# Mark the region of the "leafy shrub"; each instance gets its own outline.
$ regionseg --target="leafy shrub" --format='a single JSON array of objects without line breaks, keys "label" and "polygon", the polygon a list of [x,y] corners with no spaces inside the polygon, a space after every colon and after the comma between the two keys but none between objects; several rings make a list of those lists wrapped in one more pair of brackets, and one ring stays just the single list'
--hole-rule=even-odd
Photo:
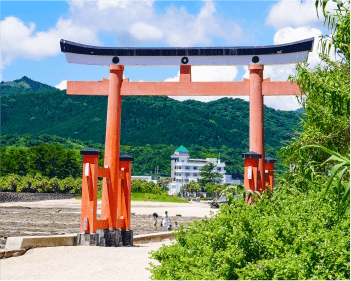
[{"label": "leafy shrub", "polygon": [[20,175],[11,174],[1,177],[0,182],[0,190],[4,192],[16,192],[45,193],[68,193],[81,194],[82,190],[82,180],[79,178],[75,178],[71,177],[63,179],[53,178],[49,178],[38,173],[34,175],[18,176]]},{"label": "leafy shrub", "polygon": [[225,280],[243,279],[350,279],[350,213],[337,223],[336,201],[332,198],[325,198],[322,192],[316,189],[307,193],[288,188],[282,189],[271,198],[267,195],[263,195],[260,199],[255,198],[256,204],[249,206],[242,198],[236,199],[231,195],[229,204],[222,206],[219,212],[211,219],[206,218],[201,221],[190,223],[188,228],[182,227],[175,232],[176,242],[169,246],[163,246],[157,251],[152,253],[152,257],[160,262],[160,265],[151,264],[152,279],[192,279]]},{"label": "leafy shrub", "polygon": [[160,185],[153,183],[155,182],[150,182],[145,180],[139,179],[132,179],[132,184],[131,182],[132,188],[132,193],[144,193],[161,194],[162,190],[162,188]]}]

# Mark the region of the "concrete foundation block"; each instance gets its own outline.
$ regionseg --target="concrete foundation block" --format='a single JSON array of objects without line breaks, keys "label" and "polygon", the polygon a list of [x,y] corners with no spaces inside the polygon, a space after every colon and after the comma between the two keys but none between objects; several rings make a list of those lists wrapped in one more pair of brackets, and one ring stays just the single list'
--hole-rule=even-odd
[{"label": "concrete foundation block", "polygon": [[133,246],[133,230],[105,229],[98,229],[95,234],[81,233],[77,235],[77,244],[81,246],[96,246],[108,247]]},{"label": "concrete foundation block", "polygon": [[98,240],[99,238],[98,245],[100,246],[104,246],[102,247],[106,246],[106,238],[108,230],[109,229],[98,229],[97,231],[96,229],[96,232],[99,236]]},{"label": "concrete foundation block", "polygon": [[77,237],[70,235],[55,235],[51,236],[36,236],[14,237],[9,237],[6,242],[5,249],[6,251],[15,250],[26,249],[31,248],[44,247],[67,246],[73,246],[77,245]]},{"label": "concrete foundation block", "polygon": [[133,244],[133,231],[131,230],[121,230],[122,238],[122,242],[123,246],[132,246]]},{"label": "concrete foundation block", "polygon": [[97,233],[92,234],[88,233],[79,233],[77,236],[77,245],[80,246],[98,246],[99,244],[99,234]]},{"label": "concrete foundation block", "polygon": [[120,231],[116,229],[108,229],[105,235],[105,246],[108,247],[116,247],[123,246],[122,240],[122,236]]}]

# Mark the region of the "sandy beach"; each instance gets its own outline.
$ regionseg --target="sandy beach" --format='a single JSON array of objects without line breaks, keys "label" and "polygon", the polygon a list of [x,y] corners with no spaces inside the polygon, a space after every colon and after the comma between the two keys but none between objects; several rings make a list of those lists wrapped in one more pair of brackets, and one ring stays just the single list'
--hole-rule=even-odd
[{"label": "sandy beach", "polygon": [[[92,247],[82,246],[38,248],[28,250],[23,256],[14,257],[0,260],[0,279],[11,280],[28,280],[32,279],[59,280],[130,280],[148,280],[152,274],[145,268],[149,267],[149,262],[158,263],[150,258],[150,251],[156,250],[164,244],[169,245],[174,242],[167,239],[161,242],[155,242],[144,244],[136,244],[132,247]],[[168,211],[170,216],[195,217],[199,218],[211,216],[210,211],[216,212],[219,209],[211,209],[209,205],[203,202],[179,203],[145,202],[141,201],[132,201],[132,212],[136,215],[150,215],[155,212],[163,215],[165,211]],[[81,202],[76,199],[65,199],[61,200],[50,200],[30,202],[14,202],[0,203],[0,208],[18,207],[54,209],[61,209],[63,213],[67,209],[79,214]]]}]

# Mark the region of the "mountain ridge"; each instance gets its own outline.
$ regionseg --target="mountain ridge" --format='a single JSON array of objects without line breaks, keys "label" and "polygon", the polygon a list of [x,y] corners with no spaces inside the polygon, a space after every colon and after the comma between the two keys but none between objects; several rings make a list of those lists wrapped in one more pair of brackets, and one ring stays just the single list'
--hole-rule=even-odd
[{"label": "mountain ridge", "polygon": [[2,81],[0,84],[1,90],[1,94],[2,96],[9,95],[13,95],[27,93],[37,92],[41,92],[49,90],[56,90],[56,88],[49,85],[38,82],[31,79],[26,76],[23,76],[22,78],[14,80],[15,81],[6,81],[8,82]]},{"label": "mountain ridge", "polygon": [[[170,145],[183,145],[187,146],[197,144],[206,147],[218,147],[223,146],[248,149],[249,117],[249,102],[239,99],[224,98],[207,103],[191,100],[181,102],[164,96],[160,97],[152,96],[130,97],[123,97],[122,106],[122,120],[121,143],[128,145],[140,145],[162,143]],[[22,91],[19,95],[12,95],[6,91],[10,88],[16,88],[18,83],[26,82],[44,84],[32,80],[27,77],[14,80],[15,84],[8,84],[9,88],[1,89],[4,94],[2,105],[2,134],[7,135],[28,133],[32,135],[42,135],[46,134],[78,139],[98,143],[104,143],[106,122],[107,102],[107,96],[67,96],[65,90],[61,91],[53,87],[46,88],[40,85],[35,86],[41,91],[33,92]],[[299,122],[299,113],[292,111],[278,111],[265,106],[265,136],[267,148],[281,146],[281,142],[289,140]]]}]

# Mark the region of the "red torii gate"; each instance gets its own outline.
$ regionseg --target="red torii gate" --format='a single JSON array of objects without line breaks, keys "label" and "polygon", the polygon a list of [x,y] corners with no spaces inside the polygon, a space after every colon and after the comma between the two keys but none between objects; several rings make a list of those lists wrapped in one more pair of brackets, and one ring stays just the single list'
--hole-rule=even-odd
[{"label": "red torii gate", "polygon": [[[67,95],[108,95],[108,101],[104,168],[99,168],[95,174],[104,177],[101,217],[105,219],[96,220],[96,214],[89,216],[95,218],[94,222],[87,223],[88,216],[82,213],[96,212],[96,196],[82,202],[81,232],[94,234],[98,228],[111,229],[130,230],[130,186],[131,164],[125,166],[129,158],[124,159],[123,171],[120,156],[121,107],[122,96],[143,96],[147,95],[188,96],[200,95],[223,96],[250,96],[250,152],[242,154],[245,159],[244,188],[262,192],[267,182],[273,189],[273,159],[266,159],[265,165],[263,108],[263,96],[292,95],[300,94],[299,86],[291,82],[272,82],[268,79],[263,79],[264,65],[291,63],[307,59],[308,53],[313,49],[313,38],[287,44],[261,47],[193,48],[113,48],[86,46],[61,39],[61,49],[65,54],[68,62],[84,64],[109,65],[110,73],[110,78],[95,82],[75,81],[67,81]],[[191,82],[191,65],[249,65],[250,79],[246,79],[242,82]],[[170,82],[131,82],[127,79],[123,79],[124,65],[136,66],[153,65],[180,65],[180,83]],[[129,236],[123,240],[132,241],[132,232],[127,232]],[[110,234],[101,234],[107,241]],[[88,151],[84,156],[94,154]],[[83,177],[90,176],[87,171]],[[98,246],[99,242],[90,242]],[[89,183],[85,187],[89,191]],[[100,238],[86,238],[95,240]]]}]

